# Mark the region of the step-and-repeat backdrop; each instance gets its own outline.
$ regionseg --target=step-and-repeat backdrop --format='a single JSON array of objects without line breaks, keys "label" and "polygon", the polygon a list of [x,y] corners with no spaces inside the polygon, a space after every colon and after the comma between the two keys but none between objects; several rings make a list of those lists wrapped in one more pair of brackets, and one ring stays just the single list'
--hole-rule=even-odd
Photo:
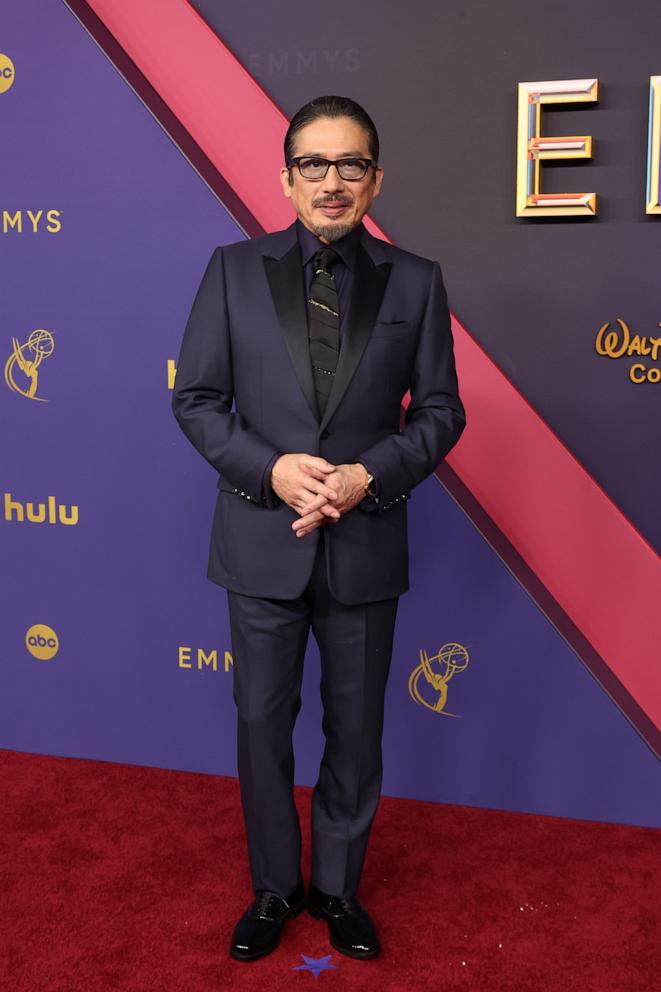
[{"label": "step-and-repeat backdrop", "polygon": [[[209,539],[217,476],[183,437],[170,408],[178,350],[191,303],[212,249],[248,236],[63,1],[8,0],[0,33],[0,118],[3,148],[0,187],[1,514],[0,746],[11,749],[233,775],[236,769],[232,665],[225,592],[205,578]],[[375,16],[380,4],[343,1],[309,19],[309,5],[293,4],[274,21],[265,0],[251,10],[208,2],[191,6],[286,114],[324,91],[351,95],[365,105],[380,129],[386,178],[374,218],[399,245],[440,261],[453,308],[507,375],[653,546],[660,546],[658,437],[661,364],[658,215],[658,168],[649,116],[650,75],[661,72],[653,5],[636,0],[641,16],[617,23],[588,2],[572,10],[572,31],[543,8],[458,3],[393,6],[388,20]],[[400,601],[384,734],[384,791],[391,795],[627,823],[661,825],[661,774],[657,757],[440,482],[433,476],[415,490],[409,504],[412,589]],[[521,80],[600,80],[599,109],[583,101],[560,118],[546,150],[566,157],[545,164],[544,191],[600,190],[599,208],[583,193],[584,215],[539,223],[517,211],[517,92]],[[322,749],[318,654],[311,638],[306,662],[304,703],[296,728],[297,782],[314,784]],[[536,176],[522,174],[518,193],[535,193]],[[589,161],[584,137],[598,135]]]}]

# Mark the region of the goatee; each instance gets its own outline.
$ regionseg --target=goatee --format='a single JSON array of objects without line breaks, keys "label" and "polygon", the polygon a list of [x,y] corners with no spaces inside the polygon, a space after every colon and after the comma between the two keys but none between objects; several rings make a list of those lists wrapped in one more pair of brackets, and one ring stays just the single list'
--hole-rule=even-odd
[{"label": "goatee", "polygon": [[319,238],[327,243],[331,243],[338,240],[350,232],[356,225],[352,223],[338,223],[329,225],[319,224],[315,224],[312,228],[314,234]]}]

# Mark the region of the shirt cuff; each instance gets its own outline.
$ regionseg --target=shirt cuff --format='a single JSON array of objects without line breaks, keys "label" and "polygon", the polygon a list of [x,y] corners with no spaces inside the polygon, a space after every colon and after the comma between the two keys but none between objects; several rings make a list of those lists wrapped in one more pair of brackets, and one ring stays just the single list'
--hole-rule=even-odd
[{"label": "shirt cuff", "polygon": [[269,505],[275,501],[279,501],[270,483],[270,478],[272,469],[275,463],[282,454],[282,452],[278,451],[272,457],[266,465],[262,478],[262,497]]}]

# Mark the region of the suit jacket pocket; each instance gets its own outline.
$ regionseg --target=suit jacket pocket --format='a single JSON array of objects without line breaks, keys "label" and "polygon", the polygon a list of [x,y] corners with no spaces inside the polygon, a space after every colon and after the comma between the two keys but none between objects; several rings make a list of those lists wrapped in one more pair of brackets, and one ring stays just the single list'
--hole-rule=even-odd
[{"label": "suit jacket pocket", "polygon": [[373,327],[371,335],[372,338],[382,340],[392,340],[408,337],[412,332],[412,323],[408,320],[382,320],[376,322]]}]

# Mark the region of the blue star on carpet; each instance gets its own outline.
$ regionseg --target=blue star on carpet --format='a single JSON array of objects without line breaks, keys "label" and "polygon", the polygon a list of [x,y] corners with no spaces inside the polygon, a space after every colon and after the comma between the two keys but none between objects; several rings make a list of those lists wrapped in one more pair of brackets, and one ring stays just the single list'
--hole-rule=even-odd
[{"label": "blue star on carpet", "polygon": [[301,953],[301,956],[304,960],[304,964],[295,967],[291,970],[308,970],[317,978],[320,973],[327,970],[337,969],[338,966],[330,963],[331,954],[324,957],[316,959]]}]

